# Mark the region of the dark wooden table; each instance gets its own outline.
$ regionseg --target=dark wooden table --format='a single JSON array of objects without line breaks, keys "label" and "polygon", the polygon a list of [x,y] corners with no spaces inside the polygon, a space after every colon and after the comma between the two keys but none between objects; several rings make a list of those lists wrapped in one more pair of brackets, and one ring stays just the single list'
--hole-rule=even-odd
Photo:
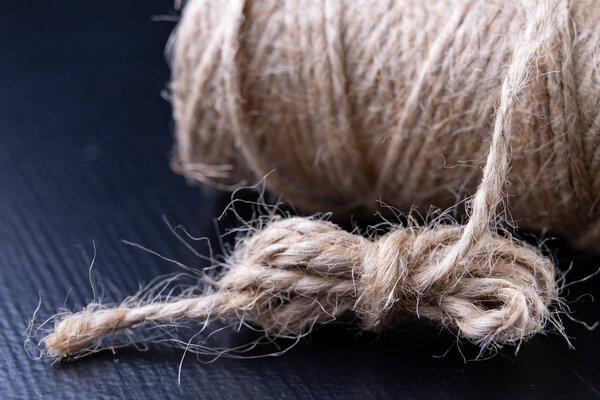
[{"label": "dark wooden table", "polygon": [[[171,13],[171,0],[128,2],[90,0],[83,2],[4,2],[0,8],[0,239],[0,397],[66,399],[97,398],[234,398],[433,398],[589,398],[600,397],[600,334],[566,320],[566,325],[576,350],[570,350],[565,340],[557,335],[539,336],[523,345],[518,355],[508,347],[489,360],[464,362],[478,354],[470,345],[456,346],[453,336],[422,326],[373,337],[338,327],[324,327],[282,356],[240,360],[223,358],[204,364],[189,356],[183,361],[180,386],[177,372],[183,351],[157,345],[142,353],[130,348],[104,352],[75,362],[50,365],[49,360],[33,361],[24,352],[24,331],[42,293],[41,317],[48,317],[62,306],[76,310],[92,298],[88,272],[94,241],[98,252],[93,274],[108,301],[120,300],[117,289],[128,295],[157,275],[178,271],[174,265],[121,243],[121,238],[133,241],[193,266],[205,265],[175,238],[163,221],[163,215],[173,224],[184,224],[195,236],[208,236],[218,250],[214,221],[228,202],[228,196],[205,188],[190,186],[168,169],[173,134],[169,104],[160,97],[169,75],[162,48],[174,23],[152,21],[152,16]],[[600,317],[597,306],[586,293],[599,297],[600,278],[595,277],[564,292],[577,318],[592,322]],[[572,251],[558,241],[552,242],[563,269],[575,262],[567,281],[574,281],[594,272],[600,259]],[[206,247],[196,242],[197,249],[206,253]]]}]

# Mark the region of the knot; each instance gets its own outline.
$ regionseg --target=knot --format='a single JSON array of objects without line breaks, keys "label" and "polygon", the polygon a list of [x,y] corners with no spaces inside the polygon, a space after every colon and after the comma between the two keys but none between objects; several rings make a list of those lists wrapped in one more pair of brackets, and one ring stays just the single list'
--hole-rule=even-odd
[{"label": "knot", "polygon": [[377,330],[387,325],[390,316],[394,315],[396,310],[404,308],[404,303],[411,291],[409,277],[409,271],[414,268],[412,264],[411,250],[415,236],[408,230],[398,229],[368,244],[365,248],[362,266],[363,270],[360,282],[361,292],[356,304],[363,310],[362,320],[363,326],[366,330]]},{"label": "knot", "polygon": [[433,320],[453,328],[462,335],[476,341],[517,341],[542,329],[549,315],[548,306],[557,296],[552,262],[531,246],[487,231],[471,248],[467,254],[453,263],[450,269],[442,270],[438,267],[455,243],[460,240],[464,227],[442,225],[434,228],[400,228],[368,244],[364,252],[359,296],[355,305],[365,330],[379,330],[389,325],[400,316],[410,314]]},{"label": "knot", "polygon": [[375,240],[346,232],[330,222],[297,218],[274,220],[264,229],[247,238],[234,254],[231,268],[222,279],[222,289],[237,294],[250,293],[258,299],[247,310],[247,316],[267,330],[280,334],[301,333],[318,323],[331,321],[347,312],[355,312],[365,330],[379,330],[389,326],[401,316],[411,314],[428,319],[450,328],[475,341],[516,341],[541,330],[549,316],[548,306],[557,296],[552,262],[531,246],[487,231],[469,248],[467,253],[445,268],[439,266],[463,235],[464,226],[442,225],[431,228],[421,227],[399,228]]}]

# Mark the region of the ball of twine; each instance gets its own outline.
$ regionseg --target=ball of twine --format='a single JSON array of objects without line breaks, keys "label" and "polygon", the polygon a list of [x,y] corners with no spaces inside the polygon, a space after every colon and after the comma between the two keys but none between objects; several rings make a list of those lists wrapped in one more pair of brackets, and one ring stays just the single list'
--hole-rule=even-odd
[{"label": "ball of twine", "polygon": [[456,1],[452,0],[352,1],[190,1],[176,33],[171,52],[173,75],[171,86],[177,143],[176,167],[193,180],[226,187],[255,182],[271,172],[266,185],[306,211],[363,210],[370,214],[383,202],[405,212],[415,206],[425,214],[432,205],[445,210],[476,192],[498,123],[503,123],[511,149],[510,160],[507,193],[512,217],[521,227],[539,231],[549,230],[582,247],[598,251],[600,216],[597,201],[600,194],[600,82],[600,31],[595,27],[600,17],[598,4],[589,0],[541,2],[547,11],[545,28],[537,25],[527,34],[527,24],[537,12],[538,1]]},{"label": "ball of twine", "polygon": [[298,218],[276,220],[241,240],[209,294],[96,310],[92,308],[59,318],[44,342],[51,354],[65,358],[97,347],[104,336],[137,325],[187,319],[237,318],[257,324],[269,335],[299,337],[316,325],[353,314],[364,330],[381,330],[408,313],[432,320],[481,345],[518,343],[544,328],[553,317],[551,307],[558,295],[552,262],[536,248],[496,232],[497,207],[508,192],[511,213],[522,226],[567,234],[576,245],[594,249],[600,228],[596,202],[599,192],[597,144],[600,125],[598,75],[600,32],[594,29],[600,10],[592,1],[399,1],[247,1],[189,0],[173,41],[173,111],[177,126],[176,168],[190,178],[226,188],[253,181],[274,170],[267,181],[268,187],[304,209],[328,210],[372,209],[376,198],[405,210],[414,205],[448,207],[473,192],[466,224],[400,227],[379,238],[363,238],[321,220]]}]

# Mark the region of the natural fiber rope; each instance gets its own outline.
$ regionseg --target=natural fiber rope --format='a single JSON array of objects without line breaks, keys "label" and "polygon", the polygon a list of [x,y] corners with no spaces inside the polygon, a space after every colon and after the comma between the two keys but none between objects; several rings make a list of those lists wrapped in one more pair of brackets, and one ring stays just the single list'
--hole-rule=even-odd
[{"label": "natural fiber rope", "polygon": [[[432,205],[446,210],[477,190],[486,154],[500,149],[502,143],[489,144],[499,124],[504,124],[511,150],[508,194],[512,218],[522,227],[562,235],[578,246],[598,251],[600,215],[596,200],[600,197],[600,56],[599,5],[594,0],[535,1],[373,0],[243,1],[196,0],[188,3],[171,49],[173,74],[172,88],[173,112],[177,127],[177,168],[191,179],[227,187],[256,181],[269,173],[268,187],[302,209],[312,211],[361,210],[370,215],[380,200],[404,212],[415,206],[424,214]],[[547,8],[545,32],[541,26],[527,28],[539,3]],[[489,168],[501,167],[493,186],[504,186],[507,167],[489,163]]]},{"label": "natural fiber rope", "polygon": [[[342,1],[307,2],[300,13],[297,2],[195,1],[188,4],[178,31],[174,70],[174,104],[182,171],[205,182],[233,177],[242,170],[238,155],[257,177],[271,170],[270,155],[285,168],[270,179],[270,187],[305,207],[318,207],[322,199],[339,204],[361,204],[347,201],[347,190],[362,183],[369,193],[407,193],[394,187],[396,172],[411,167],[425,174],[426,164],[418,162],[437,140],[460,150],[458,137],[442,139],[446,124],[457,130],[458,116],[422,105],[445,93],[444,83],[436,81],[449,60],[478,27],[486,32],[476,39],[502,48],[500,57],[491,50],[470,58],[470,82],[464,97],[443,100],[462,103],[461,125],[468,131],[487,125],[479,107],[488,110],[492,95],[487,94],[482,107],[477,89],[479,85],[495,87],[484,79],[486,73],[503,71],[493,129],[482,177],[471,204],[472,210],[467,224],[398,228],[374,241],[344,231],[329,222],[298,218],[276,220],[238,244],[227,269],[215,285],[218,291],[207,296],[95,311],[87,310],[61,318],[44,341],[50,353],[62,358],[89,349],[103,335],[146,322],[233,317],[250,320],[272,335],[300,336],[319,324],[353,312],[365,330],[380,330],[407,313],[433,320],[480,344],[518,342],[543,329],[551,314],[549,307],[558,296],[552,263],[533,247],[494,233],[495,212],[510,177],[532,177],[549,184],[546,174],[558,176],[561,190],[570,186],[574,192],[560,197],[591,208],[596,194],[595,177],[598,118],[581,112],[584,99],[587,111],[598,106],[597,98],[592,101],[576,87],[575,43],[593,36],[598,49],[598,35],[590,30],[583,37],[573,22],[590,3],[553,0],[525,3],[521,10],[512,3],[456,2],[450,7],[443,1],[407,4],[370,2],[368,6]],[[366,25],[373,34],[361,38],[365,50],[393,51],[397,43],[384,37],[385,30],[406,28],[394,18],[413,18],[415,10],[445,15],[445,9],[454,9],[442,30],[435,28],[436,35],[413,38],[427,49],[427,57],[406,94],[399,113],[382,114],[380,120],[354,121],[351,96],[344,96],[351,85],[337,56],[347,50],[339,35],[357,39]],[[546,172],[543,165],[524,174],[509,173],[512,150],[545,129],[532,120],[520,121],[515,116],[531,110],[520,103],[539,89],[534,83],[543,69],[552,65],[555,56],[559,70],[545,76],[550,126],[552,161],[562,162],[565,170]],[[297,64],[296,53],[277,52],[275,36],[295,33],[282,28],[285,24],[304,26],[312,35],[300,34],[298,46],[312,47],[307,38],[327,43],[325,61],[317,53]],[[388,136],[377,169],[365,159],[371,157],[356,149],[368,142],[357,134],[357,124],[373,127],[389,123],[397,133]],[[323,98],[335,101],[322,121],[310,120],[301,108],[296,115],[282,114],[277,102],[297,92],[307,91],[306,110],[320,116]],[[284,70],[282,82],[269,82],[273,99],[249,91],[262,77],[251,74],[268,59],[267,78]],[[566,210],[561,206],[545,209],[540,224],[561,230],[561,224],[552,225]],[[363,87],[373,97],[363,106],[378,112],[386,92]],[[301,73],[318,81],[307,88],[284,68],[307,69]],[[247,43],[256,37],[253,58],[245,58],[238,36],[243,32]],[[424,113],[432,114],[424,128],[432,130],[407,142],[407,130],[420,131]],[[597,228],[595,221],[580,229],[580,243],[585,243]],[[356,63],[362,76],[383,75],[384,63],[374,70]],[[408,178],[406,186],[422,199],[427,191]],[[347,13],[357,18],[356,25],[340,26]],[[287,179],[308,168],[315,173],[296,179]],[[532,226],[527,205],[517,208]],[[323,61],[332,75],[318,76]],[[502,26],[507,29],[500,44],[495,37]],[[279,110],[265,115],[257,104]],[[378,64],[376,53],[361,61]],[[273,128],[288,126],[289,130],[270,135]],[[516,193],[533,198],[518,183]],[[304,183],[312,181],[314,188],[304,193]],[[195,162],[200,153],[207,159],[205,165]],[[219,157],[230,163],[210,166]],[[423,29],[433,28],[428,14]],[[516,165],[532,168],[524,159]],[[370,185],[374,169],[379,177]],[[318,169],[322,161],[331,169]],[[542,138],[535,138],[534,144],[541,146]],[[380,6],[390,14],[379,15]],[[281,63],[281,56],[289,57],[288,63]]]},{"label": "natural fiber rope", "polygon": [[531,248],[517,244],[511,240],[488,233],[472,247],[468,257],[455,264],[443,278],[431,279],[431,270],[462,233],[461,227],[441,226],[435,229],[398,229],[374,241],[344,231],[330,223],[299,218],[290,218],[271,223],[269,227],[249,238],[235,254],[230,268],[218,283],[219,290],[211,295],[182,299],[166,303],[153,303],[134,308],[122,307],[91,312],[85,311],[65,317],[56,324],[53,332],[44,339],[51,354],[58,357],[73,355],[91,348],[96,340],[106,334],[144,323],[158,323],[182,319],[202,320],[232,317],[253,321],[273,336],[296,336],[306,333],[317,323],[327,322],[349,313],[355,313],[365,330],[380,330],[404,315],[415,314],[456,330],[463,336],[484,345],[519,341],[542,329],[549,316],[548,306],[556,296],[552,265]]}]

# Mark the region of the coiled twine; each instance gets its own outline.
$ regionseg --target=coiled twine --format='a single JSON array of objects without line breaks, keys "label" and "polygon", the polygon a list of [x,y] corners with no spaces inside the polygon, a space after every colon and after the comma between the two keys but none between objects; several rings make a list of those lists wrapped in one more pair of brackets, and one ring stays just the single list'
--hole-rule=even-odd
[{"label": "coiled twine", "polygon": [[[525,32],[527,21],[536,11],[537,1],[377,1],[196,1],[190,1],[181,21],[172,51],[172,80],[173,112],[176,121],[178,167],[190,178],[217,185],[252,183],[273,171],[266,184],[305,210],[325,211],[357,208],[376,209],[380,200],[405,212],[416,206],[425,213],[431,205],[444,209],[475,193],[490,144],[503,84]],[[595,1],[548,2],[552,27],[530,61],[522,66],[524,74],[510,121],[511,168],[507,187],[511,216],[520,226],[538,231],[549,230],[586,249],[599,250],[600,222],[597,200],[600,193],[600,87],[599,83],[600,60],[600,6]]]}]

